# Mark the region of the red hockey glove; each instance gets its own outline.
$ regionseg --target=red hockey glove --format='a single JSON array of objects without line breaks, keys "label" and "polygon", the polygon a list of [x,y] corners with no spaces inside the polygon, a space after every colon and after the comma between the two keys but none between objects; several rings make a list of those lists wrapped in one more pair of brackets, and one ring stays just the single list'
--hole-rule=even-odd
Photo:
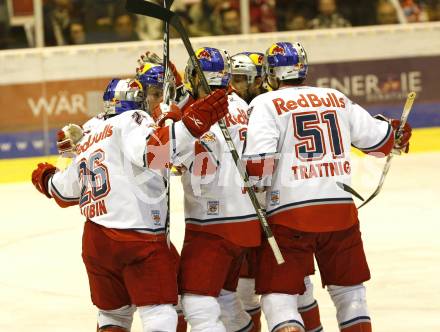
[{"label": "red hockey glove", "polygon": [[171,120],[174,122],[180,121],[182,116],[180,108],[176,105],[174,104],[168,105],[161,103],[155,107],[152,113],[152,116],[158,126],[160,127],[164,126],[164,125],[167,120]]},{"label": "red hockey glove", "polygon": [[400,125],[401,121],[396,119],[391,119],[391,126],[392,126],[394,130],[395,138],[394,149],[395,149],[408,153],[409,149],[409,141],[412,134],[412,130],[411,126],[407,123],[406,122],[400,134],[397,131]]},{"label": "red hockey glove", "polygon": [[62,155],[67,154],[75,154],[76,146],[83,136],[84,135],[83,130],[80,125],[72,124],[68,124],[58,131],[57,136],[57,145],[58,153]]},{"label": "red hockey glove", "polygon": [[219,89],[212,92],[207,96],[193,103],[182,118],[183,123],[194,137],[198,138],[208,131],[212,125],[225,116],[228,112],[228,99],[226,90],[222,89]]},{"label": "red hockey glove", "polygon": [[48,182],[51,176],[55,173],[56,167],[50,164],[45,162],[46,163],[39,163],[36,169],[33,171],[32,176],[32,182],[36,188],[39,192],[45,195],[49,198],[51,198],[51,196],[48,191]]}]

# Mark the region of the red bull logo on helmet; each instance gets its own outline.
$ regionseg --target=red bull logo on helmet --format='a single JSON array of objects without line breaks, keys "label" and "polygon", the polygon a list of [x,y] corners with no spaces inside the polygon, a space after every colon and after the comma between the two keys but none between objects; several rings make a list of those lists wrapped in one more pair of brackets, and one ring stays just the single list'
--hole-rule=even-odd
[{"label": "red bull logo on helmet", "polygon": [[211,59],[211,55],[209,51],[204,48],[200,48],[196,53],[196,57],[199,59],[207,59],[209,62]]},{"label": "red bull logo on helmet", "polygon": [[264,57],[262,54],[254,53],[252,54],[250,54],[249,57],[256,66],[262,66]]},{"label": "red bull logo on helmet", "polygon": [[137,80],[131,80],[129,83],[129,87],[132,88],[136,88],[142,90],[142,84]]},{"label": "red bull logo on helmet", "polygon": [[285,49],[277,44],[275,44],[271,46],[269,53],[271,55],[285,55]]}]

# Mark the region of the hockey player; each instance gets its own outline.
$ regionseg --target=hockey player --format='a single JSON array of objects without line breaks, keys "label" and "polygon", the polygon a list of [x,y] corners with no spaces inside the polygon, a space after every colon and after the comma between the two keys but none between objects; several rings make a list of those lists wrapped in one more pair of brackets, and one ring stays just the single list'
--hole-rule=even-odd
[{"label": "hockey player", "polygon": [[[145,96],[144,109],[151,115],[157,126],[161,127],[165,125],[165,121],[169,118],[175,122],[180,120],[181,118],[180,110],[176,110],[176,106],[173,102],[171,105],[175,112],[167,112],[167,114],[162,114],[161,109],[163,97],[164,79],[165,74],[161,59],[155,53],[146,52],[146,54],[141,56],[138,62],[140,66],[136,70],[136,77],[143,85]],[[177,332],[185,332],[187,329],[187,325],[181,308],[180,297],[179,302],[176,308],[178,315],[178,319]],[[182,82],[181,77],[172,63],[171,67],[175,82],[175,86],[178,87],[182,86]],[[173,244],[171,244],[171,248],[177,260],[180,261],[180,256]]]},{"label": "hockey player", "polygon": [[[118,102],[124,105],[124,109],[129,110],[133,109],[138,110],[142,107],[152,116],[157,125],[159,114],[154,112],[154,108],[157,108],[162,96],[163,78],[164,78],[162,65],[153,63],[147,61],[143,61],[143,66],[137,69],[136,77],[142,83],[145,98],[143,103],[133,101],[129,92],[130,88],[123,80],[113,79],[108,85],[103,97],[103,101],[106,108],[112,109],[115,95],[117,96]],[[71,124],[64,127],[58,134],[58,140],[57,144],[59,155],[71,157],[75,155],[75,146],[83,134],[82,127],[87,133],[93,127],[105,120],[107,112],[102,112],[88,121],[81,127]],[[187,329],[179,298],[179,303],[175,308],[178,315],[178,322],[176,332],[185,332]],[[170,248],[178,263],[181,257],[172,243]]]},{"label": "hockey player", "polygon": [[327,289],[336,307],[339,327],[343,332],[371,331],[371,324],[366,303],[364,282],[371,278],[363,248],[356,208],[350,194],[339,189],[335,181],[350,183],[350,150],[351,144],[364,152],[387,155],[394,149],[407,150],[411,129],[407,124],[402,133],[395,133],[401,121],[375,119],[365,110],[337,90],[304,86],[308,67],[306,52],[300,43],[277,42],[266,51],[264,71],[268,85],[274,90],[261,95],[254,99],[250,106],[253,110],[250,116],[245,154],[248,172],[258,180],[257,184],[269,186],[267,194],[267,213],[269,222],[286,260],[285,264],[277,265],[267,244],[263,243],[258,253],[258,268],[256,282],[256,291],[262,295],[262,308],[268,322],[269,331],[302,331],[304,327],[301,317],[296,309],[298,296],[305,291],[304,278],[310,268],[311,256],[315,255],[320,270],[322,283]]},{"label": "hockey player", "polygon": [[[144,331],[176,331],[177,314],[171,305],[177,303],[177,289],[175,260],[166,243],[164,232],[164,223],[167,212],[163,174],[171,159],[180,158],[196,139],[209,130],[210,126],[227,113],[227,98],[224,92],[216,91],[199,102],[193,104],[183,119],[169,127],[157,128],[151,118],[140,109],[143,98],[142,86],[137,80],[124,80],[117,83],[126,85],[124,89],[124,101],[129,100],[129,104],[118,99],[118,94],[113,95],[113,107],[107,107],[105,120],[92,126],[76,146],[77,155],[70,166],[64,171],[56,171],[55,167],[46,163],[39,164],[32,176],[32,182],[39,191],[63,207],[79,204],[81,212],[86,218],[83,239],[83,258],[89,278],[92,301],[99,309],[98,330],[119,332],[130,331],[133,310],[139,309]],[[132,102],[138,103],[139,110],[133,110]]]},{"label": "hockey player", "polygon": [[[180,286],[183,294],[182,302],[186,318],[194,332],[207,331],[211,332],[230,331],[249,331],[253,328],[251,318],[243,309],[235,294],[242,259],[246,248],[260,245],[260,229],[252,204],[243,189],[242,181],[236,169],[219,127],[216,123],[195,145],[192,159],[183,165],[186,169],[182,176],[182,180],[184,191],[186,230],[180,265]],[[230,58],[226,51],[207,47],[197,49],[196,55],[209,84],[214,91],[227,90],[231,75]],[[242,151],[247,120],[247,104],[233,92],[228,98],[230,116],[224,118],[238,152]],[[191,86],[192,98],[198,100],[206,95],[192,64],[189,61],[185,71],[185,80]],[[186,105],[182,111],[186,115]]]},{"label": "hockey player", "polygon": [[[180,76],[174,66],[171,64],[170,68],[171,68],[176,79],[176,89],[177,103],[172,103],[170,107],[163,107],[163,104],[158,105],[153,112],[153,116],[156,116],[158,125],[164,125],[166,120],[177,121],[185,111],[195,100],[195,98],[200,98],[198,91],[192,93],[188,90],[181,89],[183,86]],[[242,326],[248,331],[250,327],[250,318],[244,311],[239,299],[237,298],[236,293],[223,290],[217,300],[219,302],[221,310],[221,319],[227,330],[232,332],[241,329]],[[142,69],[142,63],[147,62],[162,63],[162,60],[156,54],[147,52],[139,61]],[[199,157],[203,156],[203,153],[207,154],[206,150],[200,151],[200,147],[198,143],[196,149]],[[177,167],[179,175],[181,175],[184,168],[182,165]],[[210,167],[214,168],[215,166],[206,160],[207,162],[206,167]],[[232,90],[228,91],[232,94]]]},{"label": "hockey player", "polygon": [[[143,61],[141,66],[137,68],[135,77],[142,84],[144,100],[140,104],[125,100],[127,95],[121,90],[122,86],[118,86],[120,80],[116,79],[110,82],[103,97],[104,104],[111,104],[115,90],[115,89],[119,89],[119,101],[126,104],[126,109],[130,111],[130,107],[136,107],[137,110],[142,109],[145,111],[156,121],[158,120],[158,114],[154,113],[161,101],[163,96],[164,72],[163,65],[149,61]],[[106,112],[103,112],[85,122],[82,126],[85,131],[91,130],[91,128],[104,120],[106,116]]]},{"label": "hockey player", "polygon": [[264,54],[257,52],[243,52],[232,56],[232,72],[231,85],[239,96],[249,104],[256,96],[267,91],[263,87],[261,72],[263,63]]},{"label": "hockey player", "polygon": [[[238,94],[249,103],[257,96],[268,91],[263,87],[262,72],[264,54],[256,52],[244,52],[236,54],[232,58],[232,74],[231,85]],[[237,289],[237,293],[246,311],[251,315],[256,331],[260,331],[261,327],[260,316],[261,316],[260,299],[255,292],[256,249],[249,249],[245,256],[241,270]],[[316,332],[322,329],[318,304],[313,295],[313,285],[308,275],[304,280],[306,287],[306,292],[298,297],[298,309],[304,322],[305,330]],[[264,209],[266,205],[266,196],[264,192],[256,193],[260,199],[260,203]],[[308,274],[313,274],[315,269],[311,269]]]},{"label": "hockey player", "polygon": [[[244,100],[248,103],[255,97],[261,93],[265,92],[262,86],[261,72],[264,54],[256,52],[243,52],[232,56],[232,66],[231,85],[235,92]],[[245,253],[240,271],[240,277],[237,288],[237,295],[246,311],[251,317],[254,324],[254,331],[261,331],[261,324],[260,319],[261,315],[260,298],[255,292],[255,283],[256,253],[255,248],[250,248]],[[265,197],[264,193],[257,193],[264,201],[260,202],[264,207],[265,203]]]}]

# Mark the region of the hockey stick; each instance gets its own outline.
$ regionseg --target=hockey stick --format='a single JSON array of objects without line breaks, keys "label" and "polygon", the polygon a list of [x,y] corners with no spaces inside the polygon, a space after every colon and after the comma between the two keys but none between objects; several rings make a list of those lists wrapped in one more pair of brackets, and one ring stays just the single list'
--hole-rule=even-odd
[{"label": "hockey stick", "polygon": [[[172,82],[171,72],[169,66],[169,23],[164,21],[164,34],[163,39],[164,43],[163,56],[164,77],[163,96],[163,102],[169,106],[171,98],[170,90],[172,87]],[[166,171],[167,202],[168,209],[165,224],[165,231],[167,243],[169,248],[171,243],[170,238],[170,221],[171,205],[170,198],[171,164]],[[164,0],[164,8],[169,10],[174,0]],[[169,125],[172,123],[172,120],[166,120],[164,124]],[[174,87],[172,91],[175,91]]]},{"label": "hockey stick", "polygon": [[[169,22],[178,32],[183,42],[198,76],[200,77],[202,86],[206,93],[210,93],[211,90],[201,68],[185,29],[182,24],[178,16],[173,12],[163,8],[153,3],[140,0],[127,0],[126,9],[132,13],[154,17],[163,21]],[[276,260],[278,264],[284,263],[284,259],[268,223],[263,210],[260,205],[254,191],[248,175],[240,159],[224,120],[222,118],[218,123],[229,149],[235,164],[243,180],[249,196],[257,215],[264,233],[274,254]]]},{"label": "hockey stick", "polygon": [[[404,107],[401,118],[401,122],[399,127],[395,135],[397,141],[400,139],[404,126],[406,123],[413,104],[416,96],[416,92],[412,92],[408,94]],[[393,159],[394,155],[392,151],[388,156],[384,167],[382,173],[379,183],[376,189],[371,196],[358,207],[358,210],[369,202],[380,193],[385,180],[385,178],[390,168],[392,159]]]},{"label": "hockey stick", "polygon": [[364,199],[358,192],[348,185],[344,183],[337,181],[336,184],[339,187],[343,190],[353,195],[362,201],[364,201]]}]

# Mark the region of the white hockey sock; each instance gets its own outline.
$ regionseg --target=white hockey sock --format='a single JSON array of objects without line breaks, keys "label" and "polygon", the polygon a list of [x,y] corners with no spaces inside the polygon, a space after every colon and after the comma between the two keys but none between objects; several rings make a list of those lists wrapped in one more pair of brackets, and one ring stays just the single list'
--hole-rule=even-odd
[{"label": "white hockey sock", "polygon": [[304,330],[304,325],[301,317],[297,309],[297,301],[298,295],[294,295],[275,293],[263,295],[261,298],[262,309],[266,318],[269,332],[273,332],[285,326],[294,326]]},{"label": "white hockey sock", "polygon": [[143,332],[154,332],[158,331],[165,332],[175,332],[177,325],[177,313],[172,304],[164,304],[162,305],[158,305],[144,306],[138,307],[139,314],[142,322]]},{"label": "white hockey sock", "polygon": [[255,279],[247,278],[240,278],[238,284],[237,290],[237,294],[242,303],[245,310],[248,311],[255,311],[260,309],[260,296],[255,293]]},{"label": "white hockey sock", "polygon": [[221,319],[225,326],[227,330],[232,332],[236,331],[240,331],[245,332],[250,330],[252,326],[252,320],[250,315],[245,311],[241,302],[238,297],[236,292],[233,292],[222,289],[218,298],[217,298],[220,305],[221,311]]},{"label": "white hockey sock", "polygon": [[341,329],[346,328],[355,324],[364,323],[370,323],[370,319],[366,301],[366,291],[363,284],[352,286],[336,286],[330,285],[326,287],[337,310],[337,318],[340,328]]},{"label": "white hockey sock", "polygon": [[220,318],[221,311],[220,306],[216,298],[210,296],[206,296],[189,294],[184,294],[182,297],[183,310],[186,318],[191,327],[191,332],[226,332],[226,329]]},{"label": "white hockey sock", "polygon": [[129,305],[113,310],[104,310],[98,309],[98,315],[97,320],[99,328],[106,326],[112,325],[124,328],[128,331],[131,329],[133,319],[133,315],[136,309],[135,305]]}]

